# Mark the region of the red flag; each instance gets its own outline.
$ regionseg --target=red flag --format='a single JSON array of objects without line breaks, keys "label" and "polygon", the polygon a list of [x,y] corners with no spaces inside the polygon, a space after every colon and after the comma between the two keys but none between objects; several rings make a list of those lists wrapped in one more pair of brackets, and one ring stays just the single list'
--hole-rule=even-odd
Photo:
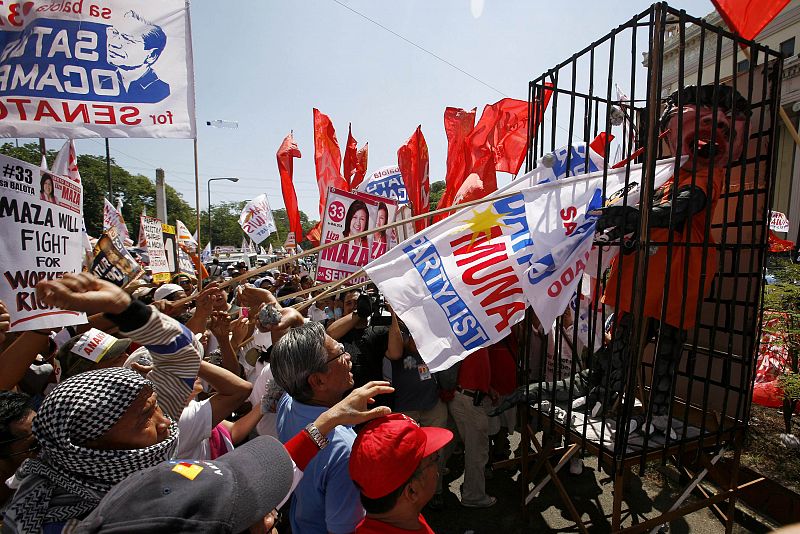
[{"label": "red flag", "polygon": [[302,241],[302,229],[297,199],[293,183],[293,158],[300,158],[301,154],[297,145],[293,138],[293,134],[291,132],[283,141],[277,153],[277,160],[278,168],[281,180],[282,193],[289,223],[290,230],[295,233],[295,236],[298,243]]},{"label": "red flag", "polygon": [[[430,185],[429,180],[429,158],[427,145],[419,125],[405,145],[401,146],[398,152],[398,164],[407,192],[414,216],[429,212]],[[427,227],[427,219],[419,219],[415,224],[417,232]]]},{"label": "red flag", "polygon": [[318,186],[320,194],[320,202],[319,207],[320,217],[324,213],[328,187],[334,187],[348,191],[350,187],[341,175],[341,154],[333,125],[328,117],[315,108],[313,109],[314,125],[315,162]]},{"label": "red flag", "polygon": [[751,40],[756,37],[767,24],[772,21],[789,2],[789,0],[711,0],[715,7],[731,31],[746,39]]},{"label": "red flag", "polygon": [[355,174],[351,184],[351,190],[355,190],[360,185],[364,179],[367,171],[368,161],[368,141],[362,148],[357,151],[357,161]]},{"label": "red flag", "polygon": [[[448,141],[447,160],[447,167],[445,179],[445,190],[438,204],[437,209],[451,206],[458,190],[467,176],[467,167],[469,155],[469,150],[466,139],[475,127],[476,108],[468,111],[459,108],[447,107],[444,114],[444,127]],[[434,217],[437,222],[449,214],[443,213]]]},{"label": "red flag", "polygon": [[356,171],[358,162],[357,157],[357,142],[353,137],[351,131],[351,125],[348,126],[348,136],[343,163],[343,170],[344,178],[352,189],[352,184]]},{"label": "red flag", "polygon": [[320,221],[315,227],[310,230],[306,236],[306,239],[308,239],[314,247],[319,246],[320,242],[321,236],[322,221]]}]

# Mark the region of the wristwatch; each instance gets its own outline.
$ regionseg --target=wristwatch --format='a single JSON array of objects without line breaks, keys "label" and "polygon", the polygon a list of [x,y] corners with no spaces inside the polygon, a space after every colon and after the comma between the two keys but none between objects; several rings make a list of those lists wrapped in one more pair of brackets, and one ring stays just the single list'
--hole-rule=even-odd
[{"label": "wristwatch", "polygon": [[330,442],[319,430],[313,422],[308,424],[305,428],[305,430],[318,447],[321,450],[328,446]]}]

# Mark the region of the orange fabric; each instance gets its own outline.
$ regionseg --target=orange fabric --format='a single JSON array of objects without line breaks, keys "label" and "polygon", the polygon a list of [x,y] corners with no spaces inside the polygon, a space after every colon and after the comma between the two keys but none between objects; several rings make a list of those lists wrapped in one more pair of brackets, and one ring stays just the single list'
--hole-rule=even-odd
[{"label": "orange fabric", "polygon": [[363,181],[367,172],[368,160],[368,142],[366,142],[361,149],[358,149],[357,154],[357,160],[355,173],[351,185],[351,190],[355,190]]},{"label": "orange fabric", "polygon": [[295,235],[296,242],[302,242],[303,236],[301,222],[295,188],[293,184],[293,158],[300,158],[301,154],[291,132],[283,141],[277,153],[277,163],[281,180],[282,195],[283,197],[290,229]]},{"label": "orange fabric", "polygon": [[[705,238],[706,219],[709,213],[713,214],[724,184],[724,169],[717,170],[710,182],[707,169],[697,169],[694,185],[704,191],[710,204],[710,210],[704,209],[690,217],[684,224],[683,230],[674,232],[671,259],[671,265],[667,266],[667,245],[661,244],[649,258],[646,275],[644,316],[660,320],[666,285],[666,274],[669,267],[669,295],[664,323],[687,330],[695,325],[697,308],[708,293],[718,268],[718,253],[715,241],[711,235]],[[635,255],[617,257],[612,264],[612,270],[604,295],[604,303],[612,307],[619,306],[619,310],[630,313],[635,274]],[[668,243],[669,230],[662,228],[653,228],[650,232],[650,242]],[[659,198],[669,199],[675,179],[671,179],[655,192],[656,204]],[[680,169],[678,187],[692,185],[692,170]],[[700,278],[703,268],[703,247],[685,245],[699,245],[708,242],[704,278]],[[684,288],[684,266],[688,254],[687,284]],[[618,286],[620,299],[616,301]],[[622,264],[621,274],[619,268],[620,260]]]}]

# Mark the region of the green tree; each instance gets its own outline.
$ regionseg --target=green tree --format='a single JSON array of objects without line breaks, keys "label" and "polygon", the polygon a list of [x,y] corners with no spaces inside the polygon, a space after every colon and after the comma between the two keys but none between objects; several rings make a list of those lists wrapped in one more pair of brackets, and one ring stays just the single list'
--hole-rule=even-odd
[{"label": "green tree", "polygon": [[[156,215],[155,202],[155,184],[146,176],[139,174],[133,174],[118,165],[112,157],[111,162],[111,179],[114,196],[109,200],[116,205],[119,198],[123,203],[122,213],[134,242],[138,236],[140,215],[144,207],[151,216]],[[89,235],[98,236],[102,233],[104,198],[108,196],[108,187],[106,161],[105,157],[85,154],[78,156],[78,165],[82,180],[84,192],[84,219]],[[168,217],[168,223],[174,225],[176,219],[182,220],[192,232],[195,228],[195,211],[173,187],[167,185],[165,189]],[[5,142],[0,148],[0,153],[37,165],[42,161],[38,144],[32,142],[19,147]],[[56,155],[56,150],[47,150],[48,166],[52,165]]]},{"label": "green tree", "polygon": [[[212,206],[212,242],[214,246],[232,246],[239,247],[245,234],[238,223],[241,212],[244,208],[246,201],[239,202],[223,202]],[[259,244],[267,249],[271,243],[274,248],[281,247],[285,241],[289,228],[288,218],[285,208],[273,210],[273,215],[278,232],[272,234],[269,238]],[[305,235],[316,225],[318,221],[310,221],[304,212],[300,211],[301,226]],[[203,212],[201,223],[201,229],[207,218],[207,212]],[[309,248],[311,243],[305,240],[300,244],[304,248]],[[206,243],[207,239],[201,242]]]},{"label": "green tree", "polygon": [[436,210],[439,202],[444,193],[446,186],[445,181],[436,181],[431,184],[429,206],[430,204],[430,211]]}]

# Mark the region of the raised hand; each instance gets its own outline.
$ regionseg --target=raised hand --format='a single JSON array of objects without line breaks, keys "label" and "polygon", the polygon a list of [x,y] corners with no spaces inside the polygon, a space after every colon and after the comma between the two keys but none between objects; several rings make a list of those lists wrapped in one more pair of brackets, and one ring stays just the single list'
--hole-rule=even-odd
[{"label": "raised hand", "polygon": [[219,340],[229,338],[231,331],[231,319],[226,312],[213,312],[210,319],[210,324],[209,328],[212,334]]},{"label": "raised hand", "polygon": [[374,396],[391,393],[395,390],[387,381],[371,381],[363,386],[355,389],[345,398],[318,417],[315,424],[323,435],[328,434],[336,425],[354,425],[363,423],[373,419],[387,415],[391,413],[391,409],[385,406],[381,406],[369,409],[369,405],[374,403]]},{"label": "raised hand", "polygon": [[36,287],[37,298],[45,304],[63,309],[85,312],[89,314],[104,313],[123,313],[131,303],[131,298],[124,290],[110,282],[98,278],[88,273],[65,273],[63,278],[39,282]]}]

